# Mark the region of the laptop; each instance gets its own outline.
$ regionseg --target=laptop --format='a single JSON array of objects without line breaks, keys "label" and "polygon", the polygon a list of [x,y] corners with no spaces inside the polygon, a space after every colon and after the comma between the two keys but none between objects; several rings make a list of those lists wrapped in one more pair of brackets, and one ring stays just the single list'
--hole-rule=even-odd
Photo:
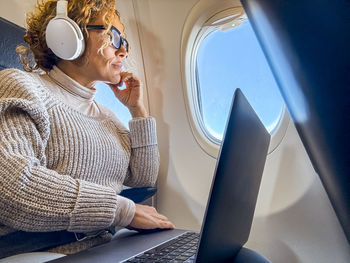
[{"label": "laptop", "polygon": [[239,88],[234,93],[229,119],[226,126],[223,143],[220,150],[202,227],[200,233],[183,230],[168,230],[151,233],[136,233],[131,231],[121,232],[117,238],[107,244],[87,250],[77,254],[58,259],[52,262],[177,262],[232,262],[242,247],[248,239],[253,218],[257,197],[271,137]]}]

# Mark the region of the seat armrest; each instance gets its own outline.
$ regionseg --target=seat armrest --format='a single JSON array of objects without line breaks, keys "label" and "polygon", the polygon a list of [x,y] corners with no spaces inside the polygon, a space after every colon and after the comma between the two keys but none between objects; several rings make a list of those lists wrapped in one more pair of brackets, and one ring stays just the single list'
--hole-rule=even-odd
[{"label": "seat armrest", "polygon": [[141,187],[139,188],[133,188],[125,189],[119,194],[122,196],[128,198],[132,200],[136,203],[140,203],[151,197],[157,192],[157,188],[155,187]]}]

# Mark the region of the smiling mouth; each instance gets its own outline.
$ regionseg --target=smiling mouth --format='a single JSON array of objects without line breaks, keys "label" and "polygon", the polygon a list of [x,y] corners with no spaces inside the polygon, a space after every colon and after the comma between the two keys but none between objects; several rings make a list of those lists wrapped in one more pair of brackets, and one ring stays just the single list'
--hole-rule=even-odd
[{"label": "smiling mouth", "polygon": [[113,67],[118,69],[121,70],[123,65],[122,63],[116,63],[111,65],[113,66]]}]

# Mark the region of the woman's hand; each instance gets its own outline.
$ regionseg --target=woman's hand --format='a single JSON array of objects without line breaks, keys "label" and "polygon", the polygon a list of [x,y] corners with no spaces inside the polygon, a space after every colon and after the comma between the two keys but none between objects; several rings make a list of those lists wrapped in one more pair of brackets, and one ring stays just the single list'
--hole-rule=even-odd
[{"label": "woman's hand", "polygon": [[[115,95],[129,110],[133,118],[138,117],[147,117],[148,115],[144,105],[143,98],[143,94],[140,80],[135,76],[131,73],[127,72],[121,72],[120,77],[122,78],[118,84],[108,84],[111,88]],[[120,88],[123,84],[125,83],[126,88],[122,90]]]},{"label": "woman's hand", "polygon": [[136,204],[136,211],[134,217],[129,226],[130,228],[137,229],[153,229],[157,228],[164,229],[174,229],[175,227],[168,219],[168,218],[163,215],[159,214],[154,207],[143,205]]}]

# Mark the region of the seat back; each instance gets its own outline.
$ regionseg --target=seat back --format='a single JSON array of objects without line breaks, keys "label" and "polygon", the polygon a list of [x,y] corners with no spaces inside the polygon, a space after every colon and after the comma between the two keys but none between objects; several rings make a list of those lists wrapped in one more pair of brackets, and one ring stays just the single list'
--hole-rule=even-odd
[{"label": "seat back", "polygon": [[255,32],[263,48],[293,119],[298,132],[312,163],[322,182],[349,242],[350,242],[350,107],[350,25],[349,21],[350,7],[348,0],[341,0],[337,1],[329,0],[289,1],[266,0],[242,0],[243,5],[252,24]]},{"label": "seat back", "polygon": [[0,70],[7,68],[14,68],[23,69],[22,65],[19,60],[18,55],[16,52],[16,46],[25,44],[23,38],[25,34],[25,29],[1,17],[0,18],[0,33],[1,31],[0,40]]}]

